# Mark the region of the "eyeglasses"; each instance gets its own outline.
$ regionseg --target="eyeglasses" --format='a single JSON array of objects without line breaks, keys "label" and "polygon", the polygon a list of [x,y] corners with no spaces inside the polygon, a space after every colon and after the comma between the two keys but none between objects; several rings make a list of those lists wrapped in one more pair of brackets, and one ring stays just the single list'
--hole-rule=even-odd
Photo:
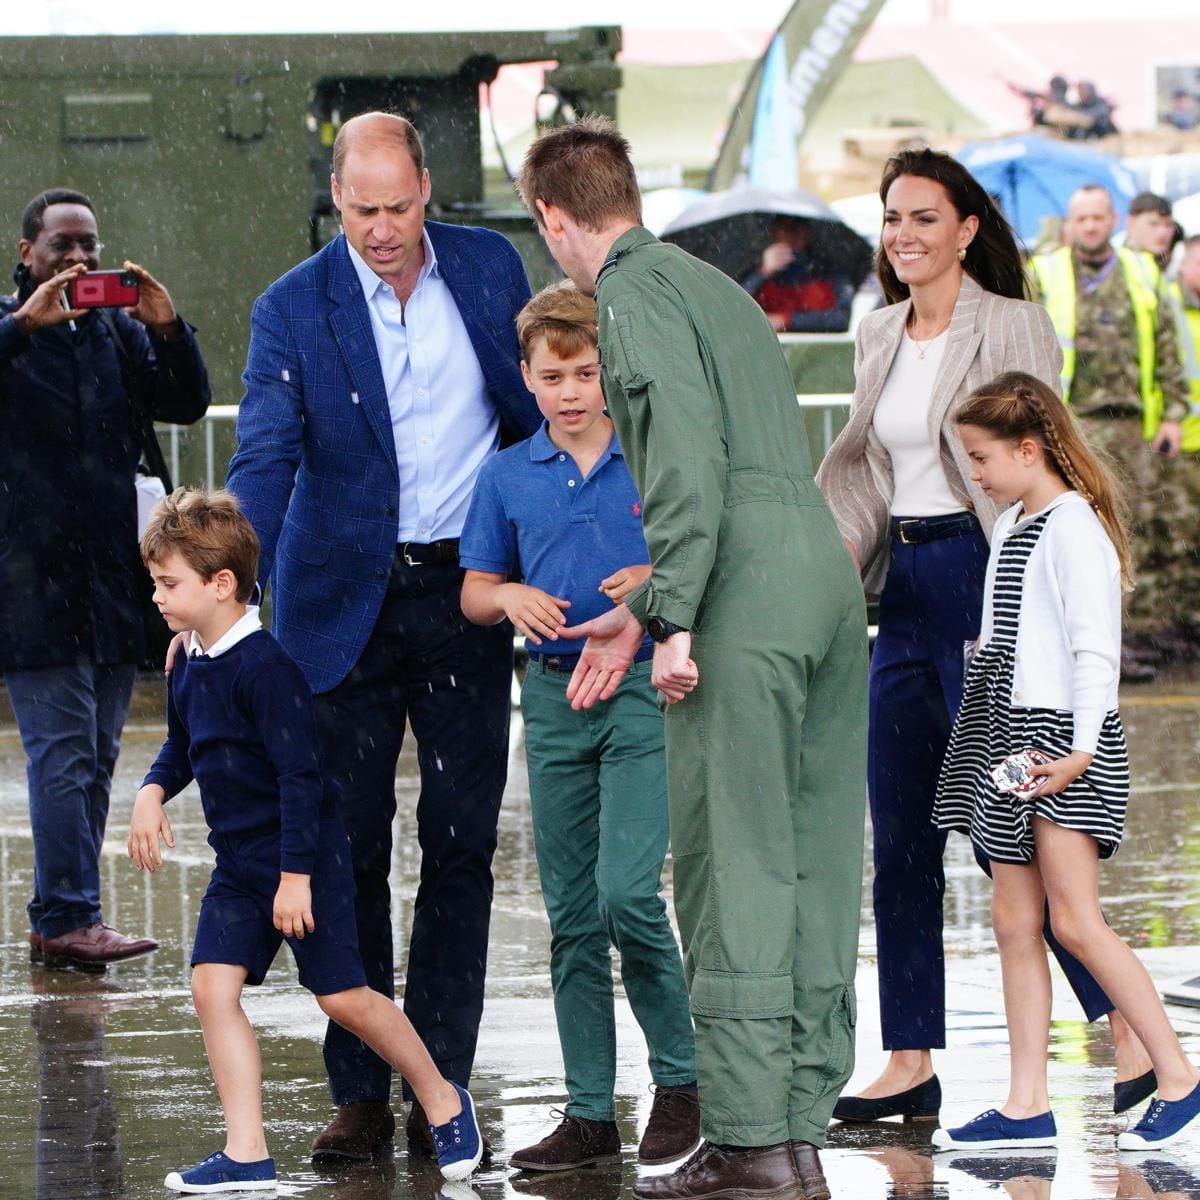
[{"label": "eyeglasses", "polygon": [[98,239],[92,236],[85,236],[78,238],[72,238],[61,235],[48,239],[47,246],[54,254],[64,254],[70,251],[73,246],[77,246],[86,254],[98,254],[105,247]]}]

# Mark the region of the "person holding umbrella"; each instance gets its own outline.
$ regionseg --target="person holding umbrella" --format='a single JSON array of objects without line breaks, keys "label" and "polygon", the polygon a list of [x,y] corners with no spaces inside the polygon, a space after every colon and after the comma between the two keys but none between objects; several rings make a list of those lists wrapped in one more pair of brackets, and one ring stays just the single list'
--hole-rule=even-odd
[{"label": "person holding umbrella", "polygon": [[[855,392],[848,424],[825,457],[818,479],[870,593],[881,593],[878,635],[871,664],[868,786],[874,836],[874,896],[883,1041],[891,1056],[881,1075],[856,1096],[842,1096],[834,1110],[835,1119],[866,1122],[897,1115],[910,1119],[936,1119],[942,1098],[930,1051],[945,1046],[944,962],[942,940],[945,834],[931,824],[932,805],[947,740],[962,694],[963,646],[979,636],[988,539],[998,509],[975,482],[953,415],[971,391],[1005,371],[1025,370],[1059,391],[1061,352],[1045,309],[1026,301],[1022,264],[1012,231],[987,193],[960,162],[939,152],[905,150],[887,162],[879,191],[886,211],[876,269],[889,306],[867,315],[857,335]],[[1154,1076],[1144,1049],[1118,1015],[1112,1016],[1119,1070],[1114,1105],[1121,1112],[1153,1092]],[[1047,925],[1046,936],[1091,1021],[1114,1007],[1088,972],[1053,939]]]}]

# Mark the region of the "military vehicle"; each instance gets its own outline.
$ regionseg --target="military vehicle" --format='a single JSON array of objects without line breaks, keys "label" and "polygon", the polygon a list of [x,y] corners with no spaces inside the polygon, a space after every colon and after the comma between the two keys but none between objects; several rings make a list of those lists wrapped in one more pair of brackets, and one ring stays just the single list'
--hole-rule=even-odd
[{"label": "military vehicle", "polygon": [[0,175],[0,204],[15,264],[20,212],[31,197],[48,186],[71,186],[87,193],[97,206],[106,267],[131,257],[164,281],[182,313],[199,328],[218,405],[239,400],[252,301],[270,282],[336,235],[338,227],[329,192],[332,141],[342,121],[372,108],[400,112],[414,121],[426,144],[435,219],[497,227],[519,246],[536,286],[558,275],[511,189],[498,198],[485,195],[481,140],[489,87],[503,64],[548,62],[540,118],[554,122],[570,111],[615,113],[620,29],[593,27],[562,30],[433,34],[79,37],[0,38],[0,142],[6,167]]}]

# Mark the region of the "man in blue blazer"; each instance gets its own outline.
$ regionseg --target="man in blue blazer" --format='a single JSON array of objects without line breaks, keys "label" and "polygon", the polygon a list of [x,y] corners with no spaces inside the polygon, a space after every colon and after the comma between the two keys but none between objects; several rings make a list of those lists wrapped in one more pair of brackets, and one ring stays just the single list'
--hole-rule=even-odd
[{"label": "man in blue blazer", "polygon": [[[405,983],[405,1009],[444,1074],[465,1087],[471,1071],[482,1008],[497,822],[506,773],[512,655],[510,626],[475,627],[461,617],[458,541],[478,469],[502,445],[532,435],[540,418],[521,377],[514,318],[531,293],[514,247],[496,232],[424,221],[431,186],[418,134],[403,117],[371,112],[345,122],[334,144],[331,189],[344,234],[273,284],[254,304],[236,451],[227,478],[262,540],[262,582],[272,581],[275,634],[304,671],[317,698],[325,771],[338,785],[354,860],[359,943],[370,986],[394,995],[389,885],[396,768],[407,720],[416,738],[422,779],[416,820],[422,856]],[[337,1116],[312,1144],[316,1160],[357,1161],[385,1148],[394,1133],[388,1064],[332,1022],[324,1050]],[[414,1106],[408,1125],[410,1148],[431,1150],[424,1115]]]}]

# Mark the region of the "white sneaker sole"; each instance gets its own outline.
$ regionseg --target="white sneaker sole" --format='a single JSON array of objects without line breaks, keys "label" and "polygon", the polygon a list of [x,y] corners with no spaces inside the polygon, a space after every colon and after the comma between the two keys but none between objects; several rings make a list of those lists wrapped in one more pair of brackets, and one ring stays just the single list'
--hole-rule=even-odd
[{"label": "white sneaker sole", "polygon": [[483,1153],[483,1136],[478,1124],[473,1098],[468,1090],[463,1089],[477,1133],[478,1146],[472,1159],[463,1159],[440,1168],[443,1178],[452,1182],[459,1182],[469,1178],[481,1161]]},{"label": "white sneaker sole", "polygon": [[191,1184],[186,1183],[179,1172],[170,1172],[164,1180],[164,1186],[170,1190],[184,1194],[207,1194],[224,1192],[277,1191],[278,1180],[260,1181],[228,1182],[207,1185]]},{"label": "white sneaker sole", "polygon": [[1135,1151],[1142,1152],[1157,1151],[1169,1146],[1180,1140],[1190,1132],[1194,1133],[1197,1122],[1195,1118],[1182,1128],[1174,1133],[1153,1141],[1146,1141],[1132,1131],[1123,1132],[1117,1136],[1116,1146],[1119,1151]]},{"label": "white sneaker sole", "polygon": [[1039,1138],[1005,1138],[990,1140],[954,1140],[945,1129],[937,1129],[932,1136],[932,1147],[934,1151],[967,1150],[1018,1149],[1026,1148],[1035,1149],[1056,1147],[1056,1135]]}]

